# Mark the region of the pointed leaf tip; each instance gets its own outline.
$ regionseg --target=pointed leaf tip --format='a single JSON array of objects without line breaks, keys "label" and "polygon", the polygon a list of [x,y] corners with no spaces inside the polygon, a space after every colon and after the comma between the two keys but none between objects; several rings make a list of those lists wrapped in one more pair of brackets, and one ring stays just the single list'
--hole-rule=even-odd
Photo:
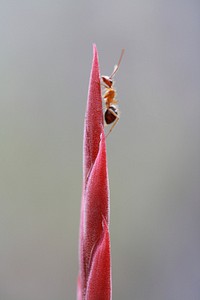
[{"label": "pointed leaf tip", "polygon": [[99,148],[100,136],[103,131],[103,114],[102,101],[100,81],[100,76],[99,65],[98,54],[97,49],[95,45],[93,45],[93,58],[91,71],[89,83],[88,95],[86,112],[85,116],[84,137],[84,177],[86,181],[86,179],[96,158]]}]

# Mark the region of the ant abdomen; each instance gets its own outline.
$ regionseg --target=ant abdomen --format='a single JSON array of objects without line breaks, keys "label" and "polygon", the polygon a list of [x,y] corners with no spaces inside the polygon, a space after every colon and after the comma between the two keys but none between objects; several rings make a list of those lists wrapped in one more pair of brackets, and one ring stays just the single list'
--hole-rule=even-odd
[{"label": "ant abdomen", "polygon": [[110,124],[114,122],[118,116],[118,112],[117,108],[113,105],[111,105],[107,110],[106,108],[105,115],[105,120],[106,124]]}]

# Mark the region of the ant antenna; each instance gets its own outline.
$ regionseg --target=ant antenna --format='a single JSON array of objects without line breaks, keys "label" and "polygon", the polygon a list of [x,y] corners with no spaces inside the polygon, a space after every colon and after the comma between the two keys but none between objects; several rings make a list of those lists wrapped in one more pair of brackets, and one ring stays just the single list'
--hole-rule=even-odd
[{"label": "ant antenna", "polygon": [[123,56],[125,51],[125,49],[122,49],[120,57],[118,62],[117,65],[114,66],[114,69],[112,73],[109,78],[112,79],[118,70]]}]

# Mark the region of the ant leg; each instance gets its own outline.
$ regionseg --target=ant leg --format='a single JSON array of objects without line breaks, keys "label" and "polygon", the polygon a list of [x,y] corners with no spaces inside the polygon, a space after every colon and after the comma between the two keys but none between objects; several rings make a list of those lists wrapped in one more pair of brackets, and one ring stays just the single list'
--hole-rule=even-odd
[{"label": "ant leg", "polygon": [[112,110],[110,108],[109,110],[116,118],[116,119],[111,127],[109,131],[106,135],[106,139],[108,136],[111,132],[119,120],[119,116]]},{"label": "ant leg", "polygon": [[106,139],[108,136],[111,132],[119,120],[119,117],[117,117],[112,126],[108,133],[106,135]]},{"label": "ant leg", "polygon": [[105,87],[103,88],[108,88],[105,84],[101,82],[101,84],[100,82],[101,86]]}]

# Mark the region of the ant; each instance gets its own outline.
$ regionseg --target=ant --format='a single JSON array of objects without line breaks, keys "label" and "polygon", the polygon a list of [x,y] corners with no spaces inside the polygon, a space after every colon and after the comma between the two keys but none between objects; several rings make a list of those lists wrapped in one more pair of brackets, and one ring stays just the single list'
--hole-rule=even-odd
[{"label": "ant", "polygon": [[122,51],[117,65],[115,65],[114,69],[111,75],[109,76],[101,76],[102,81],[103,83],[102,84],[105,88],[105,93],[103,97],[105,103],[106,109],[104,115],[105,122],[106,124],[110,124],[113,123],[113,124],[108,133],[106,136],[107,137],[111,132],[119,120],[119,111],[116,105],[118,101],[115,98],[116,94],[116,90],[113,87],[113,80],[112,80],[119,68],[125,49],[122,49]]}]

